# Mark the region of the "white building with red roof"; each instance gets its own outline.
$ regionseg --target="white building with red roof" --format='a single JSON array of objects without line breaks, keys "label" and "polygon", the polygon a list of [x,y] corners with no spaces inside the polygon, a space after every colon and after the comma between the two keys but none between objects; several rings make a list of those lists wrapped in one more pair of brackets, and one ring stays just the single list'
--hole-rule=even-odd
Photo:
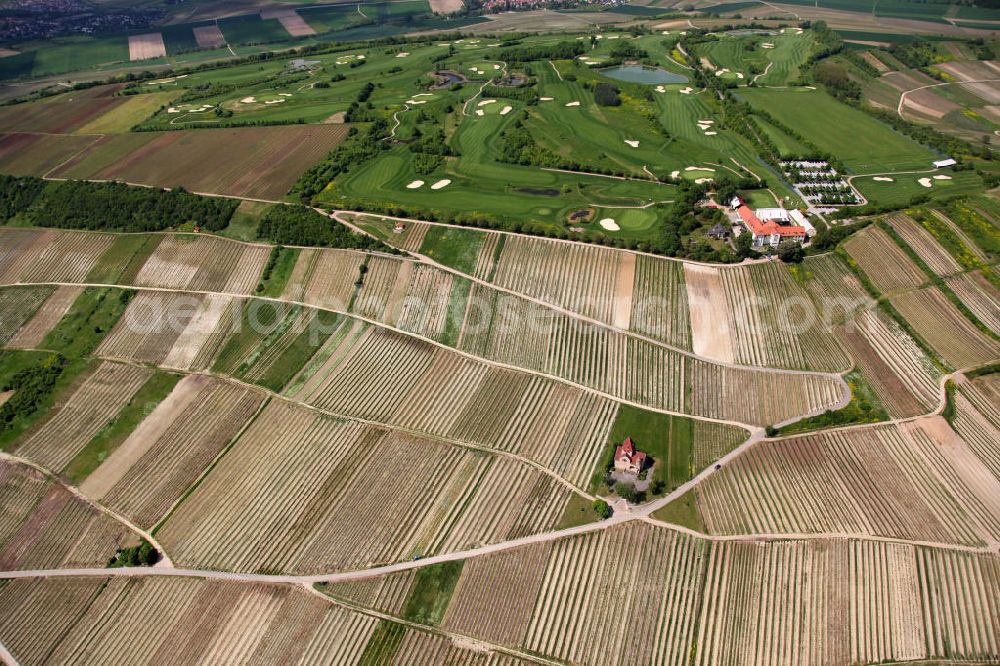
[{"label": "white building with red roof", "polygon": [[802,226],[789,224],[781,224],[782,220],[780,216],[765,220],[761,220],[748,206],[742,205],[737,210],[740,220],[751,234],[754,246],[759,247],[766,245],[777,246],[781,241],[790,239],[800,242],[806,241],[807,233],[806,228]]},{"label": "white building with red roof", "polygon": [[629,436],[623,443],[616,448],[614,460],[614,469],[619,472],[624,472],[634,474],[641,472],[646,462],[647,457],[645,453],[637,450]]}]

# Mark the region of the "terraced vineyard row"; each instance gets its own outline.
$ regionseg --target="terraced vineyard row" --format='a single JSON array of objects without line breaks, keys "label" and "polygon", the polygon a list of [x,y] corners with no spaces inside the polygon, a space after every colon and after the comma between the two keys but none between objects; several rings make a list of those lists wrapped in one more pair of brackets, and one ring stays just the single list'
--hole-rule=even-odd
[{"label": "terraced vineyard row", "polygon": [[780,533],[840,533],[863,534],[972,545],[997,537],[1000,526],[990,515],[1000,483],[981,480],[976,472],[983,466],[940,417],[930,417],[915,424],[834,431],[753,446],[698,488],[698,505],[709,533],[723,534]]},{"label": "terraced vineyard row", "polygon": [[886,221],[914,251],[935,274],[941,277],[946,277],[957,274],[963,270],[956,260],[935,240],[933,236],[912,218],[904,213],[897,213],[886,218]]},{"label": "terraced vineyard row", "polygon": [[273,402],[157,533],[175,560],[194,566],[249,571],[264,569],[305,573],[332,571],[406,559],[415,554],[453,550],[551,529],[560,517],[571,492],[551,478],[515,462],[352,423],[346,423],[285,402]]},{"label": "terraced vineyard row", "polygon": [[101,257],[112,245],[114,237],[108,234],[12,228],[2,228],[0,232],[0,245],[4,250],[0,257],[0,284],[43,282],[82,282]]},{"label": "terraced vineyard row", "polygon": [[0,634],[6,647],[23,663],[40,663],[48,658],[57,663],[105,664],[113,662],[150,663],[168,659],[176,663],[268,663],[299,664],[322,663],[345,666],[357,663],[380,622],[374,618],[348,611],[294,588],[178,578],[118,579],[87,578],[83,579],[28,579],[4,582],[0,588]]},{"label": "terraced vineyard row", "polygon": [[271,250],[269,246],[244,244],[209,236],[168,235],[163,238],[135,277],[134,285],[140,286],[220,292],[234,294],[250,294],[257,284]]},{"label": "terraced vineyard row", "polygon": [[1000,292],[980,271],[955,276],[946,281],[947,286],[972,313],[976,318],[996,334],[1000,335]]},{"label": "terraced vineyard row", "polygon": [[957,369],[976,367],[1000,358],[1000,342],[979,329],[950,301],[937,286],[896,295],[890,299],[893,306],[910,324],[921,338],[947,363]]},{"label": "terraced vineyard row", "polygon": [[989,375],[971,381],[963,377],[956,379],[957,391],[955,395],[956,412],[952,422],[955,429],[996,479],[1000,479],[1000,417],[995,406],[1000,403],[1000,375]]},{"label": "terraced vineyard row", "polygon": [[905,544],[846,539],[711,542],[638,521],[604,530],[466,560],[441,627],[479,639],[525,649],[554,659],[583,664],[839,664],[936,659],[995,660],[999,655],[995,629],[1000,605],[992,593],[1000,579],[1000,560],[994,555],[965,553]]},{"label": "terraced vineyard row", "polygon": [[12,287],[0,290],[0,344],[7,344],[24,325],[31,320],[40,307],[49,297],[54,289],[47,287]]},{"label": "terraced vineyard row", "polygon": [[102,362],[82,382],[63,404],[57,407],[46,421],[21,438],[15,451],[17,455],[31,460],[52,471],[59,472],[129,403],[134,395],[154,373],[149,369],[111,362]]},{"label": "terraced vineyard row", "polygon": [[784,266],[773,263],[719,269],[729,309],[729,324],[736,361],[741,364],[833,372],[847,370],[850,364],[807,294],[795,281]]},{"label": "terraced vineyard row", "polygon": [[194,375],[183,378],[160,404],[79,486],[87,496],[98,500],[145,527],[152,527],[186,491],[208,465],[231,440],[256,411],[264,398],[256,391],[202,375]]},{"label": "terraced vineyard row", "polygon": [[[6,340],[8,348],[33,349],[39,347],[47,334],[54,328],[70,308],[83,289],[79,287],[61,286],[52,291],[31,317],[9,338],[5,330],[0,330],[0,341]],[[1,323],[3,327],[11,325],[23,316],[25,305],[3,304],[0,308],[6,313]],[[8,290],[0,290],[0,300],[4,300]]]},{"label": "terraced vineyard row", "polygon": [[856,364],[888,413],[894,417],[909,417],[927,413],[937,406],[940,396],[939,384],[942,375],[941,371],[912,338],[891,318],[880,310],[869,310],[859,313],[854,321],[839,329],[839,334],[850,349]]},{"label": "terraced vineyard row", "polygon": [[835,253],[829,253],[806,258],[799,269],[806,285],[805,290],[812,298],[821,317],[821,321],[830,326],[844,323],[850,320],[857,311],[873,303],[872,299],[860,281],[841,256]]},{"label": "terraced vineyard row", "polygon": [[[635,271],[635,255],[598,247],[517,236],[507,236],[493,280],[495,284],[606,323],[615,323],[615,314],[621,300],[625,313],[630,313],[633,300],[632,289]],[[626,319],[624,328],[629,327]]]},{"label": "terraced vineyard row", "polygon": [[636,257],[635,279],[630,320],[631,330],[684,349],[692,349],[689,307],[684,279],[683,264],[640,255]]},{"label": "terraced vineyard row", "polygon": [[928,281],[927,275],[898,245],[889,234],[873,224],[853,236],[843,245],[849,254],[876,288],[882,293],[888,295],[915,288],[924,284]]},{"label": "terraced vineyard row", "polygon": [[74,495],[64,486],[26,465],[4,460],[0,464],[0,496],[4,501],[4,509],[0,517],[0,566],[3,570],[84,567],[102,567],[115,555],[116,548],[134,545],[139,540],[125,525],[101,512]]}]

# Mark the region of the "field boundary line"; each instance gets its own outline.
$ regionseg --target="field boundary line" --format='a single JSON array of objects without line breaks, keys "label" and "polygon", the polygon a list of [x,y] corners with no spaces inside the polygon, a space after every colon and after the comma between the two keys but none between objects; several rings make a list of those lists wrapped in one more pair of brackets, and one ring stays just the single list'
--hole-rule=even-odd
[{"label": "field boundary line", "polygon": [[134,524],[127,518],[110,508],[82,493],[79,488],[67,482],[64,478],[32,460],[0,451],[0,460],[4,460],[29,467],[47,476],[64,487],[77,498],[98,511],[111,517],[145,539],[159,551],[162,557],[155,567],[173,568],[173,563],[166,552],[151,533]]},{"label": "field boundary line", "polygon": [[992,78],[994,79],[973,80],[963,81],[945,82],[926,85],[907,90],[901,92],[900,99],[897,109],[897,113],[904,121],[903,110],[906,98],[909,93],[921,90],[943,86],[979,83],[991,83],[1000,82],[1000,78]]}]

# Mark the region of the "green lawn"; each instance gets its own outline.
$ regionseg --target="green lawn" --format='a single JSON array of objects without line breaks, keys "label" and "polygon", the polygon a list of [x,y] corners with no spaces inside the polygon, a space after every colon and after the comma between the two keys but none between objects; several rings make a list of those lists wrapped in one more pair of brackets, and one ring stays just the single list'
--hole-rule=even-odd
[{"label": "green lawn", "polygon": [[838,101],[823,91],[815,90],[802,90],[744,89],[738,94],[756,107],[763,109],[799,133],[822,150],[836,156],[852,171],[858,173],[872,173],[931,168],[933,160],[938,157],[928,149],[864,113]]},{"label": "green lawn", "polygon": [[422,624],[434,626],[438,625],[444,617],[453,592],[464,567],[464,559],[431,565],[418,569],[408,596],[400,615],[405,619]]},{"label": "green lawn", "polygon": [[669,492],[690,479],[692,475],[693,422],[690,418],[661,414],[622,404],[619,410],[610,435],[608,457],[609,463],[616,447],[627,437],[631,437],[637,448],[652,458],[655,463],[653,474],[654,485],[659,480],[663,485],[662,492]]},{"label": "green lawn", "polygon": [[468,274],[474,273],[479,251],[484,239],[484,234],[474,230],[443,226],[429,226],[419,252],[447,266]]},{"label": "green lawn", "polygon": [[[975,171],[959,171],[957,172],[919,173],[887,176],[893,178],[892,182],[874,180],[874,177],[853,178],[852,184],[867,198],[877,204],[889,206],[904,206],[910,203],[914,197],[926,195],[933,199],[948,198],[983,191],[983,181]],[[931,187],[925,187],[918,181],[922,178],[931,178]],[[948,175],[952,180],[934,180],[933,175]]]},{"label": "green lawn", "polygon": [[129,290],[113,288],[86,288],[51,332],[47,334],[40,345],[44,348],[55,350],[68,357],[80,357],[90,354],[113,327],[124,312],[134,292]]}]

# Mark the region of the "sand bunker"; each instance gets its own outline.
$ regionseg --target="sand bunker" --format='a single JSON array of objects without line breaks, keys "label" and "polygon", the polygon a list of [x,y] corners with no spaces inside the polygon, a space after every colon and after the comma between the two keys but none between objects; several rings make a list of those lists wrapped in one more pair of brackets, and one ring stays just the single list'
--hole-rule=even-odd
[{"label": "sand bunker", "polygon": [[500,111],[500,115],[505,115],[512,111],[512,106],[504,106],[502,110]]},{"label": "sand bunker", "polygon": [[416,100],[410,99],[412,100],[407,100],[406,104],[416,105],[425,104],[428,102],[425,100]]},{"label": "sand bunker", "polygon": [[450,179],[443,179],[434,183],[431,187],[432,190],[438,190],[452,183]]},{"label": "sand bunker", "polygon": [[877,176],[873,178],[874,181],[885,182],[894,182],[894,179],[889,177],[883,177]]},{"label": "sand bunker", "polygon": [[566,107],[575,107],[580,106],[580,102],[578,101],[573,101],[565,104]]},{"label": "sand bunker", "polygon": [[179,110],[174,107],[170,107],[167,109],[167,113],[179,113]]},{"label": "sand bunker", "polygon": [[665,87],[662,85],[658,85],[654,90],[659,93],[665,93],[666,91]]},{"label": "sand bunker", "polygon": [[690,94],[693,90],[694,89],[690,87],[686,87],[678,91],[682,94],[686,94],[684,95]]},{"label": "sand bunker", "polygon": [[675,170],[671,172],[670,176],[673,180],[674,179],[678,178],[680,174],[680,170]]},{"label": "sand bunker", "polygon": [[918,179],[918,183],[924,187],[928,188],[932,187],[932,182],[930,178],[924,177],[926,178],[922,178]]},{"label": "sand bunker", "polygon": [[713,136],[717,134],[717,132],[715,131],[705,131],[704,134],[706,136]]},{"label": "sand bunker", "polygon": [[934,181],[935,180],[951,180],[952,178],[951,176],[945,175],[937,175],[933,176]]},{"label": "sand bunker", "polygon": [[493,67],[494,70],[499,70],[501,67],[502,66],[498,64],[494,64]]},{"label": "sand bunker", "polygon": [[495,103],[498,100],[494,99],[488,99],[480,101],[477,105],[477,106],[481,107],[486,105]]},{"label": "sand bunker", "polygon": [[699,178],[695,180],[695,183],[698,184],[708,183],[713,181],[713,179],[711,178],[705,177],[707,178]]},{"label": "sand bunker", "polygon": [[620,230],[620,226],[616,223],[614,219],[610,218],[604,218],[599,221],[600,226],[606,230],[611,231],[616,231]]},{"label": "sand bunker", "polygon": [[630,146],[634,148],[638,147],[640,142],[637,140],[625,140],[624,142]]},{"label": "sand bunker", "polygon": [[554,98],[552,97],[540,97],[539,100],[542,101],[553,101]]},{"label": "sand bunker", "polygon": [[476,115],[479,116],[484,116],[485,114],[484,110],[481,109],[477,109],[476,111]]},{"label": "sand bunker", "polygon": [[685,171],[706,171],[713,172],[716,170],[713,168],[707,167],[691,166],[685,167]]},{"label": "sand bunker", "polygon": [[415,180],[406,185],[407,189],[416,189],[421,187],[425,184],[423,180]]},{"label": "sand bunker", "polygon": [[407,52],[401,52],[396,55],[396,58],[404,58],[409,56],[409,53]]},{"label": "sand bunker", "polygon": [[240,100],[241,103],[248,104],[253,103],[257,100],[254,96],[250,96],[244,98]]},{"label": "sand bunker", "polygon": [[744,74],[739,72],[736,72],[736,76],[740,79],[742,79],[744,78]]}]

